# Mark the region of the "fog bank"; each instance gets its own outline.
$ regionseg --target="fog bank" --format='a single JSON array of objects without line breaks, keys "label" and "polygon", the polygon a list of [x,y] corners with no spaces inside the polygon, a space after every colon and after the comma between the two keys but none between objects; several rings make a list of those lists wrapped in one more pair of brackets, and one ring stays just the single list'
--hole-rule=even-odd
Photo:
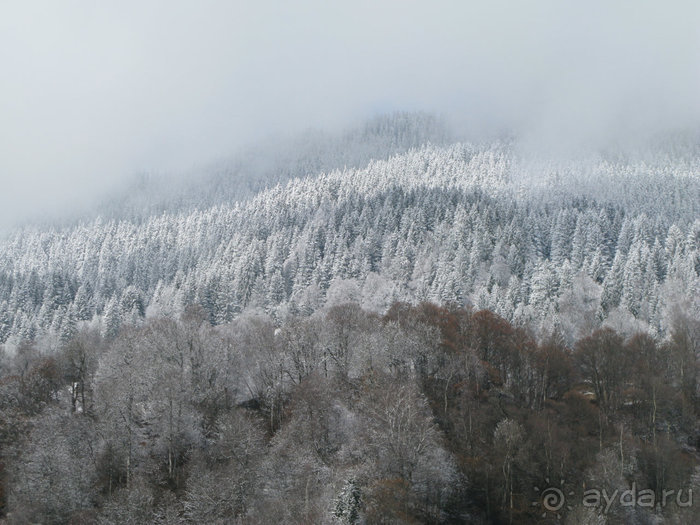
[{"label": "fog bank", "polygon": [[0,8],[0,62],[4,67],[0,88],[0,226],[45,210],[71,210],[139,171],[180,169],[228,154],[263,137],[315,127],[336,130],[376,114],[398,110],[434,112],[446,116],[465,137],[506,131],[518,134],[527,147],[565,152],[573,148],[633,143],[667,131],[697,126],[700,121],[700,7],[693,1],[637,2],[478,1],[474,2],[283,2],[251,3],[220,1],[130,1],[92,4],[72,1],[4,2]]}]

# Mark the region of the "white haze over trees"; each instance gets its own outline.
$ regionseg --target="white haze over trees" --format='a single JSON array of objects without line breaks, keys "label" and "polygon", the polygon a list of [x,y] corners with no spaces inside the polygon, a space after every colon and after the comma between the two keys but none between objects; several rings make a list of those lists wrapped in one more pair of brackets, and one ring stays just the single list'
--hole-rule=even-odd
[{"label": "white haze over trees", "polygon": [[[1,524],[374,524],[538,524],[545,518],[568,524],[698,523],[700,481],[700,8],[692,2],[378,2],[88,2],[4,2],[0,8],[0,518]],[[592,507],[579,488],[605,493],[605,504]],[[561,489],[566,502],[552,511],[551,489]]]},{"label": "white haze over trees", "polygon": [[[489,309],[544,338],[556,333],[570,342],[608,321],[626,334],[640,330],[663,336],[670,333],[676,308],[700,317],[700,177],[700,158],[697,149],[676,142],[672,158],[666,149],[647,154],[645,160],[603,157],[544,163],[519,156],[512,145],[499,140],[491,144],[424,145],[384,160],[371,160],[366,167],[338,169],[315,176],[295,177],[242,202],[217,201],[215,195],[239,190],[235,177],[232,187],[215,180],[191,202],[176,200],[150,216],[126,214],[107,220],[101,217],[64,228],[30,227],[19,229],[0,245],[0,340],[13,347],[23,340],[48,337],[47,343],[70,340],[80,323],[101,326],[102,334],[115,334],[123,322],[140,324],[145,314],[179,316],[191,304],[202,305],[212,325],[225,324],[248,308],[260,308],[280,321],[291,315],[310,314],[321,307],[353,300],[383,315],[394,301],[450,303]],[[371,122],[361,135],[371,153],[394,141],[394,149],[432,132],[433,119],[405,114]],[[324,152],[325,163],[335,164],[354,149],[349,134]],[[291,170],[314,165],[318,157],[312,154],[285,165]],[[150,210],[138,201],[125,200],[140,212]]]},{"label": "white haze over trees", "polygon": [[0,224],[5,225],[46,212],[75,211],[95,196],[110,191],[135,173],[172,172],[224,157],[262,138],[312,128],[337,130],[377,113],[398,110],[420,110],[447,115],[463,137],[508,131],[520,135],[527,150],[568,153],[580,147],[634,143],[660,132],[697,125],[700,114],[700,37],[697,30],[700,7],[690,0],[665,2],[599,1],[576,4],[551,0],[536,2],[323,2],[129,1],[86,4],[73,1],[3,2],[0,8],[0,152]]}]

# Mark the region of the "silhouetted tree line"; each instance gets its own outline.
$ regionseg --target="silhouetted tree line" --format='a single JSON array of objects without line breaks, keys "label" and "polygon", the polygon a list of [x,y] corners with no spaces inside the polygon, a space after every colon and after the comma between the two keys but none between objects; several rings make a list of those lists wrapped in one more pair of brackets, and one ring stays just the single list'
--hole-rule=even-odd
[{"label": "silhouetted tree line", "polygon": [[[553,485],[572,495],[558,512],[566,523],[651,523],[659,517],[677,524],[697,521],[695,508],[660,501],[664,490],[699,489],[699,321],[677,313],[670,336],[660,342],[643,333],[625,338],[608,327],[596,330],[569,347],[556,336],[539,343],[526,329],[515,327],[491,311],[396,302],[383,317],[347,302],[304,317],[290,317],[280,326],[263,313],[245,313],[229,323],[213,327],[202,307],[189,307],[180,318],[150,318],[139,326],[124,325],[114,337],[83,328],[51,355],[42,354],[33,343],[21,343],[14,354],[0,352],[0,520],[9,523],[301,523],[535,523],[559,517],[541,504],[542,489]],[[634,487],[654,490],[656,507],[612,505],[609,509],[585,507],[580,496],[588,489],[623,491]]]}]

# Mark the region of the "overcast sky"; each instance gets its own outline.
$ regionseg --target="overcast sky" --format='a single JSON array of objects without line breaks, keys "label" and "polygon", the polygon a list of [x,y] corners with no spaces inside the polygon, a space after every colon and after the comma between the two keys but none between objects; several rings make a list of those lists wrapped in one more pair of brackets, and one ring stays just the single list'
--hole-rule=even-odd
[{"label": "overcast sky", "polygon": [[177,169],[215,159],[263,136],[313,127],[337,128],[374,114],[394,110],[425,110],[447,114],[473,131],[506,128],[517,131],[536,144],[600,143],[698,124],[700,116],[700,1],[517,1],[324,1],[314,2],[123,0],[113,2],[2,0],[0,12],[0,225],[47,208],[51,211],[73,207],[139,171]]}]

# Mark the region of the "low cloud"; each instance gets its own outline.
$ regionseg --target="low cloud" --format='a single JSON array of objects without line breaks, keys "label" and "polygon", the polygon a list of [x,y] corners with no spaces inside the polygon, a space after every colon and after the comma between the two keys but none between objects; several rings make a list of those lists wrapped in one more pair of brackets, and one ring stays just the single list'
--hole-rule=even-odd
[{"label": "low cloud", "polygon": [[674,129],[696,126],[700,118],[700,35],[697,29],[700,7],[693,1],[643,2],[480,1],[476,2],[235,2],[206,0],[199,2],[5,2],[0,9],[0,62],[3,67],[0,88],[0,225],[44,211],[72,209],[139,171],[179,169],[220,157],[260,138],[315,127],[336,129],[381,112],[400,110],[432,111],[447,116],[467,135],[505,131],[517,132],[532,147],[558,149],[639,140]]}]

